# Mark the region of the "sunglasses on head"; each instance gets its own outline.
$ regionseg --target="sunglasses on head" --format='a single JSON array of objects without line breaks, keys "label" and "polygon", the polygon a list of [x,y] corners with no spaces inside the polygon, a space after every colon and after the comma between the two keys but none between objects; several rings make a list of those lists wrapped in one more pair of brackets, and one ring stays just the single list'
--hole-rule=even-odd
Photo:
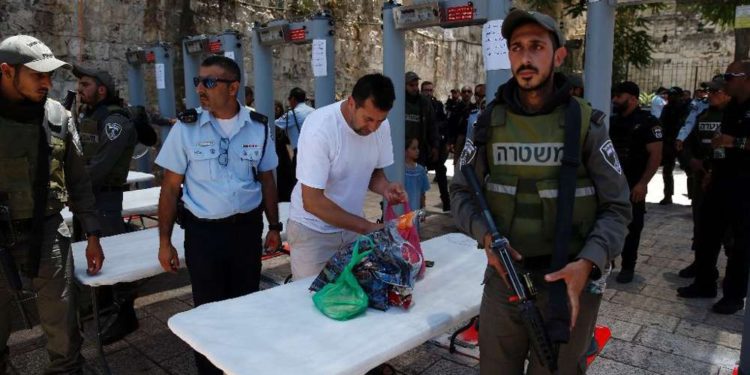
[{"label": "sunglasses on head", "polygon": [[741,72],[742,73],[725,73],[723,76],[724,80],[726,81],[730,81],[735,78],[744,77],[746,76],[746,74]]},{"label": "sunglasses on head", "polygon": [[234,80],[223,79],[211,77],[194,77],[193,82],[195,87],[202,83],[205,88],[211,89],[217,86],[219,82],[227,83],[228,84],[236,81]]}]

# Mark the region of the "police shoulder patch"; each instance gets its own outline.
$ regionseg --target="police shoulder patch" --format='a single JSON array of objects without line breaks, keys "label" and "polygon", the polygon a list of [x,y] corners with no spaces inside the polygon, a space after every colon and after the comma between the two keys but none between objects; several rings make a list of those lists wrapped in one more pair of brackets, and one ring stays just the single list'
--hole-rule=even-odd
[{"label": "police shoulder patch", "polygon": [[662,130],[660,126],[654,126],[652,129],[652,133],[655,139],[662,139],[663,137]]},{"label": "police shoulder patch", "polygon": [[607,140],[600,148],[600,153],[602,154],[603,158],[608,165],[621,176],[622,172],[622,168],[618,158],[613,144],[611,140]]},{"label": "police shoulder patch", "polygon": [[255,111],[250,111],[250,118],[255,121],[262,123],[263,125],[267,125],[268,123],[268,117],[262,114]]},{"label": "police shoulder patch", "polygon": [[106,134],[108,139],[112,141],[116,140],[120,135],[122,132],[122,126],[120,123],[114,122],[109,122],[105,124],[105,132]]}]

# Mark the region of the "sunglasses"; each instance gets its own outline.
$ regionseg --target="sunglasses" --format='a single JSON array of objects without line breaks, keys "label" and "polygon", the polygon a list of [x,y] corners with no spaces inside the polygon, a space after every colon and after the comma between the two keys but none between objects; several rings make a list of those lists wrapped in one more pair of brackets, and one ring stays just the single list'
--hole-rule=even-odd
[{"label": "sunglasses", "polygon": [[472,93],[472,90],[462,90],[461,93]]},{"label": "sunglasses", "polygon": [[219,82],[228,83],[232,83],[237,80],[232,80],[216,78],[212,77],[194,77],[193,82],[195,87],[198,87],[199,84],[203,84],[203,86],[209,89],[215,88]]},{"label": "sunglasses", "polygon": [[726,81],[730,81],[735,78],[744,77],[747,75],[744,73],[725,73],[723,76],[724,80]]},{"label": "sunglasses", "polygon": [[220,154],[218,160],[219,164],[225,168],[228,164],[228,157],[229,139],[227,138],[221,138],[220,143]]}]

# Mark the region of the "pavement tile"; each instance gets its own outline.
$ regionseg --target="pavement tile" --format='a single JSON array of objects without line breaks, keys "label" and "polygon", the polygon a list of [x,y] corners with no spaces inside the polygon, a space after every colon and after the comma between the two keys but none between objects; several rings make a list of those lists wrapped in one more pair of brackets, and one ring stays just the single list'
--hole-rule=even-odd
[{"label": "pavement tile", "polygon": [[441,359],[435,363],[424,372],[421,374],[426,375],[464,375],[479,374],[479,367],[471,367],[467,366],[451,361],[445,359]]},{"label": "pavement tile", "polygon": [[690,299],[678,297],[676,289],[667,288],[653,285],[647,285],[641,290],[641,294],[647,296],[665,300],[668,301],[701,308],[708,309],[719,299],[717,298],[690,298]]},{"label": "pavement tile", "polygon": [[697,361],[693,359],[664,352],[641,345],[631,343],[616,339],[612,339],[600,355],[600,357],[623,363],[659,374],[670,375],[703,374],[715,374],[719,371],[719,366],[703,362]]},{"label": "pavement tile", "polygon": [[668,353],[690,358],[699,361],[713,364],[721,366],[731,366],[736,362],[739,357],[739,350],[726,347],[687,337],[677,334],[673,334],[651,328],[644,328],[636,337],[635,342],[642,345]]},{"label": "pavement tile", "polygon": [[157,363],[179,356],[185,353],[192,353],[191,347],[175,335],[169,331],[162,331],[162,332],[131,342],[132,346],[149,359]]},{"label": "pavement tile", "polygon": [[588,369],[587,375],[611,375],[615,374],[620,375],[647,375],[656,374],[656,373],[643,369],[605,358],[600,357],[595,360]]},{"label": "pavement tile", "polygon": [[166,374],[166,372],[159,368],[156,364],[134,348],[130,347],[106,357],[110,368],[113,374]]},{"label": "pavement tile", "polygon": [[635,307],[603,301],[600,307],[599,317],[607,317],[612,319],[616,319],[645,326],[657,328],[672,333],[677,326],[680,319],[676,317],[665,314],[648,311]]},{"label": "pavement tile", "polygon": [[423,372],[429,367],[442,358],[440,351],[442,349],[428,343],[412,349],[393,359],[388,361],[398,372],[411,375],[421,374]]},{"label": "pavement tile", "polygon": [[11,354],[11,366],[20,374],[41,374],[49,363],[47,351],[42,347],[37,348],[37,349],[17,354]]},{"label": "pavement tile", "polygon": [[615,338],[626,341],[632,341],[643,326],[638,324],[615,319],[608,316],[600,315],[597,320],[597,325],[603,325],[609,327],[612,333],[612,337]]},{"label": "pavement tile", "polygon": [[171,299],[155,303],[144,307],[147,312],[155,317],[161,321],[166,323],[169,318],[178,313],[188,310],[192,308],[190,305],[183,302],[177,299]]},{"label": "pavement tile", "polygon": [[700,321],[704,319],[708,313],[707,309],[690,306],[680,303],[667,301],[651,297],[629,293],[621,290],[612,300],[612,302],[628,305],[634,307],[651,312],[657,312],[682,318]]},{"label": "pavement tile", "polygon": [[739,315],[725,315],[709,312],[703,322],[708,325],[714,326],[733,332],[737,332],[741,333],[743,326],[743,316]]},{"label": "pavement tile", "polygon": [[693,261],[687,261],[679,259],[670,258],[659,256],[653,255],[648,260],[642,261],[640,256],[639,259],[639,263],[644,263],[653,266],[670,269],[678,271],[690,265]]},{"label": "pavement tile", "polygon": [[739,333],[723,330],[715,326],[712,326],[697,322],[686,320],[682,320],[679,324],[675,332],[676,334],[688,337],[699,339],[708,342],[739,350],[741,347],[742,335]]},{"label": "pavement tile", "polygon": [[168,329],[167,324],[159,320],[152,316],[148,317],[143,319],[139,319],[139,327],[136,331],[125,337],[125,340],[131,343],[160,332],[167,331]]},{"label": "pavement tile", "polygon": [[166,371],[171,374],[178,375],[197,375],[198,371],[195,363],[195,359],[193,351],[191,351],[181,354],[175,357],[160,363],[160,367]]}]

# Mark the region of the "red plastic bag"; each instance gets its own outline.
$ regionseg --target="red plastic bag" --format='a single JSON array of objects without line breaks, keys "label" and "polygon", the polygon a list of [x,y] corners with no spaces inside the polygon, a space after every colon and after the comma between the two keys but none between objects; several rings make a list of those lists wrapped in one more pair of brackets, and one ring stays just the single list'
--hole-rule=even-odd
[{"label": "red plastic bag", "polygon": [[423,279],[426,267],[423,254],[420,243],[420,239],[416,223],[419,218],[416,211],[412,211],[407,201],[403,203],[404,215],[397,216],[392,205],[388,204],[385,213],[385,221],[397,220],[397,228],[399,233],[407,243],[402,249],[404,258],[411,264],[420,267],[417,275],[417,279]]}]

